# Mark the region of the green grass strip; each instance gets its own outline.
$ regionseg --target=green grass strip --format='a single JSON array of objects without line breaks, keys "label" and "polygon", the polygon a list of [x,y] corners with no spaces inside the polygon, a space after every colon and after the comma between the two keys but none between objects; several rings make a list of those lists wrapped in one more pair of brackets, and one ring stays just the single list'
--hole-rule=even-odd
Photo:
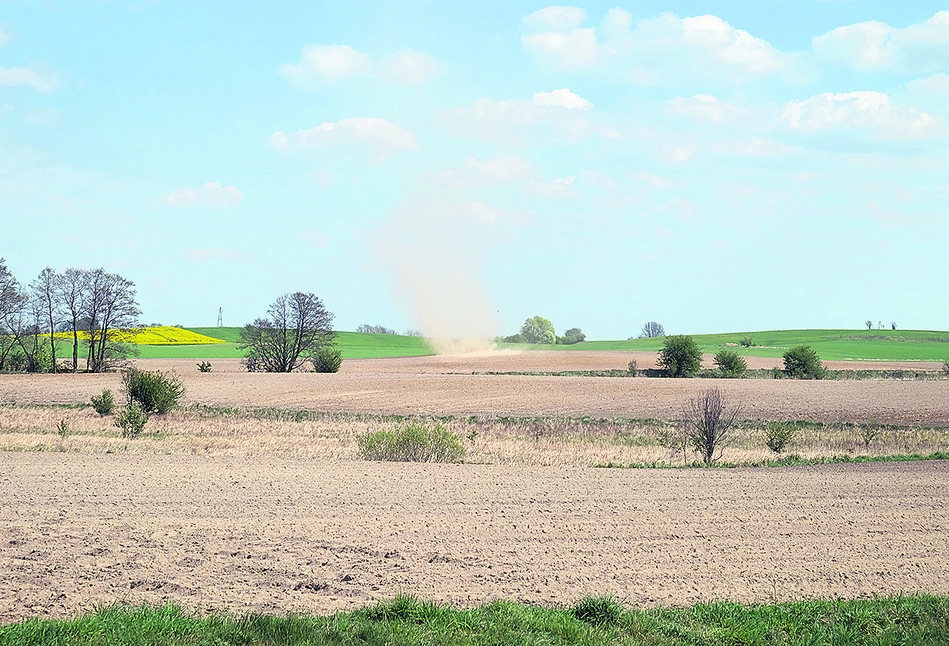
[{"label": "green grass strip", "polygon": [[262,615],[197,617],[171,605],[155,608],[116,605],[69,621],[34,619],[0,628],[0,645],[127,646],[162,645],[173,646],[347,644],[386,645],[583,645],[646,644],[654,646],[691,645],[788,645],[949,645],[949,598],[922,595],[861,600],[817,600],[771,605],[743,605],[727,602],[705,604],[683,609],[627,610],[611,598],[590,598],[565,611],[499,601],[473,610],[457,610],[404,597],[357,611],[326,616],[278,616]]}]

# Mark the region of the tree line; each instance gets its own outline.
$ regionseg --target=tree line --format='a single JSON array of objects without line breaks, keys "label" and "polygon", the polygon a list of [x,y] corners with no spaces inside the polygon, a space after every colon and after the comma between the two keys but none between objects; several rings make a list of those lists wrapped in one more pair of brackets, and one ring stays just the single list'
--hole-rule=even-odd
[{"label": "tree line", "polygon": [[[4,259],[0,258],[0,371],[38,372],[79,371],[81,347],[86,371],[103,372],[126,353],[114,341],[115,332],[137,326],[140,313],[134,282],[116,273],[111,273],[102,268],[90,269],[68,268],[60,273],[47,265],[30,284],[23,285],[15,278],[6,265]],[[57,356],[56,332],[71,332],[72,351],[70,360],[60,363]]]}]

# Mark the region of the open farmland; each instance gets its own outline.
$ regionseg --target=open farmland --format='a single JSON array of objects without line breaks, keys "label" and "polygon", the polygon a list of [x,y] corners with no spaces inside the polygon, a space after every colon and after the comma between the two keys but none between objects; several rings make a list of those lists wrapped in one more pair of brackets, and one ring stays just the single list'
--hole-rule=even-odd
[{"label": "open farmland", "polygon": [[[825,382],[534,376],[489,373],[616,369],[634,359],[645,369],[655,354],[619,352],[504,352],[472,357],[417,357],[345,360],[338,375],[244,373],[237,359],[214,359],[212,373],[200,373],[191,359],[141,359],[139,368],[177,371],[188,390],[183,409],[153,418],[141,439],[123,440],[111,422],[82,405],[106,387],[120,393],[119,374],[0,376],[0,520],[10,536],[0,543],[0,622],[35,616],[66,616],[116,599],[154,604],[170,600],[196,610],[328,612],[406,593],[467,607],[502,598],[528,603],[567,605],[586,595],[611,593],[636,605],[679,605],[724,598],[745,602],[922,591],[947,595],[949,466],[943,461],[759,469],[679,470],[591,469],[590,464],[664,459],[668,451],[649,439],[655,425],[679,419],[684,401],[713,384],[743,406],[742,419],[803,419],[825,422],[841,434],[849,423],[881,422],[914,428],[889,432],[894,443],[911,440],[924,453],[948,448],[949,381],[862,380]],[[358,459],[354,436],[396,424],[393,415],[448,416],[460,435],[472,431],[467,465],[371,463]],[[731,455],[751,459],[764,451],[752,428]],[[69,435],[55,432],[60,420],[68,421]],[[752,367],[774,366],[774,359],[761,358]],[[840,446],[852,451],[854,438],[840,438]],[[601,420],[586,428],[584,416]]]}]

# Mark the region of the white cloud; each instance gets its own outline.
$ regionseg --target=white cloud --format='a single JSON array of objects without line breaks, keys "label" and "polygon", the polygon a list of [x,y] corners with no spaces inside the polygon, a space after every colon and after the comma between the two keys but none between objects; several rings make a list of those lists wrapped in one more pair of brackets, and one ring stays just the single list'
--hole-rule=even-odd
[{"label": "white cloud", "polygon": [[21,86],[29,87],[38,92],[43,93],[52,92],[60,87],[60,81],[58,73],[38,70],[26,67],[16,67],[10,68],[0,67],[0,86],[16,87]]},{"label": "white cloud", "polygon": [[745,78],[776,73],[789,68],[791,60],[767,42],[731,25],[720,17],[712,15],[681,18],[673,13],[663,13],[657,18],[633,22],[630,12],[617,8],[609,11],[599,27],[580,27],[580,22],[561,21],[553,25],[535,25],[548,29],[522,35],[522,45],[540,64],[562,70],[603,69],[613,65],[617,72],[640,83],[673,84],[684,79],[707,80],[712,77],[735,82]]},{"label": "white cloud", "polygon": [[576,176],[569,176],[556,179],[551,182],[545,182],[533,181],[528,184],[528,190],[538,195],[549,197],[570,197],[573,193],[574,185],[576,180]]},{"label": "white cloud", "polygon": [[324,122],[316,127],[288,134],[281,131],[270,134],[269,141],[273,147],[280,150],[291,149],[299,149],[304,150],[324,146],[356,147],[371,153],[377,161],[382,161],[398,151],[419,149],[421,145],[414,133],[385,119],[379,118],[351,118],[333,122]]},{"label": "white cloud", "polygon": [[27,124],[35,126],[51,126],[57,124],[61,116],[59,110],[54,108],[47,108],[28,111],[24,115],[24,120]]},{"label": "white cloud", "polygon": [[646,172],[638,172],[633,173],[633,177],[646,183],[656,190],[665,190],[671,187],[671,182],[652,173]]},{"label": "white cloud", "polygon": [[385,81],[417,85],[421,84],[441,74],[445,66],[427,53],[409,49],[400,50],[375,63],[369,55],[358,51],[347,45],[306,45],[301,52],[301,59],[299,63],[284,63],[277,68],[277,73],[293,85],[306,88],[318,81],[336,81],[353,76],[373,74]]},{"label": "white cloud", "polygon": [[442,73],[444,69],[444,65],[426,53],[409,49],[405,49],[397,52],[384,59],[382,66],[382,79],[414,85],[419,85],[426,82]]},{"label": "white cloud", "polygon": [[586,19],[586,13],[582,8],[570,6],[548,6],[548,7],[538,10],[529,15],[524,18],[525,25],[536,28],[542,28],[558,30],[578,27]]},{"label": "white cloud", "polygon": [[671,113],[688,116],[698,121],[713,123],[721,123],[728,118],[742,116],[748,112],[729,102],[708,94],[697,94],[690,98],[676,97],[667,102],[668,109]]},{"label": "white cloud", "polygon": [[535,105],[543,106],[556,107],[584,111],[591,110],[594,104],[574,93],[568,89],[563,88],[547,92],[542,92],[534,94],[531,100]]},{"label": "white cloud", "polygon": [[224,186],[218,182],[209,182],[198,188],[185,188],[160,197],[161,201],[168,205],[179,206],[207,205],[217,207],[232,207],[241,203],[243,196],[240,190],[233,186]]},{"label": "white cloud", "polygon": [[880,92],[866,91],[837,94],[826,93],[814,96],[804,101],[791,101],[785,107],[781,118],[791,130],[806,134],[830,133],[837,132],[862,134],[884,141],[894,142],[917,141],[940,135],[945,125],[938,119],[916,108],[893,104],[889,95]]},{"label": "white cloud", "polygon": [[927,77],[914,80],[906,84],[908,90],[933,94],[945,94],[949,93],[949,76],[945,73],[938,73]]},{"label": "white cloud", "polygon": [[472,157],[465,160],[464,166],[480,176],[494,180],[507,181],[521,179],[531,174],[534,166],[528,161],[518,156],[506,156],[489,158],[482,160]]},{"label": "white cloud", "polygon": [[902,29],[894,28],[883,22],[870,21],[839,27],[813,39],[813,48],[819,58],[844,63],[859,71],[884,70],[907,72],[930,72],[949,66],[949,11],[940,11],[928,20]]},{"label": "white cloud", "polygon": [[292,84],[302,87],[306,87],[312,84],[314,80],[321,78],[331,80],[337,80],[350,76],[367,73],[371,66],[371,60],[369,56],[355,50],[347,45],[337,45],[309,45],[302,48],[300,63],[294,64],[286,63],[279,66],[276,72]]}]

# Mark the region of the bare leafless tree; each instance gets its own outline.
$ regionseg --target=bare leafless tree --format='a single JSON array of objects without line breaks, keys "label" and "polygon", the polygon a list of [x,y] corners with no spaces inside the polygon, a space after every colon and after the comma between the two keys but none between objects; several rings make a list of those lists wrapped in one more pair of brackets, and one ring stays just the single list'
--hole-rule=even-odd
[{"label": "bare leafless tree", "polygon": [[296,292],[279,297],[268,309],[267,318],[260,318],[245,326],[240,332],[241,340],[239,347],[247,351],[244,363],[249,371],[290,372],[299,368],[322,348],[333,344],[335,336],[332,326],[334,315],[327,310],[320,298],[311,293]]},{"label": "bare leafless tree", "polygon": [[68,267],[62,275],[59,284],[59,299],[62,305],[64,314],[70,325],[73,337],[72,367],[74,372],[78,370],[79,339],[80,323],[86,308],[86,301],[88,294],[88,273],[80,269]]},{"label": "bare leafless tree", "polygon": [[720,458],[721,451],[730,438],[729,434],[733,427],[741,408],[740,404],[728,410],[725,399],[720,389],[709,389],[696,398],[690,400],[684,409],[683,424],[684,436],[691,447],[702,456],[704,463],[710,464]]},{"label": "bare leafless tree", "polygon": [[14,347],[19,344],[24,325],[24,308],[26,297],[19,283],[7,267],[3,258],[0,258],[0,371],[5,368],[7,358]]},{"label": "bare leafless tree", "polygon": [[61,314],[60,286],[61,278],[55,270],[47,265],[30,285],[32,298],[42,313],[42,329],[49,334],[49,342],[51,357],[51,372],[57,372],[56,349],[55,339],[56,325],[60,318]]},{"label": "bare leafless tree", "polygon": [[665,336],[664,326],[659,323],[654,321],[648,321],[643,327],[639,338],[653,338]]},{"label": "bare leafless tree", "polygon": [[116,358],[114,339],[116,333],[125,328],[130,328],[137,325],[140,312],[136,298],[135,283],[115,273],[108,273],[101,269],[95,269],[92,273],[89,283],[90,287],[90,296],[89,301],[96,308],[89,313],[90,329],[90,348],[88,370],[92,372],[101,372],[109,368],[111,360]]}]

